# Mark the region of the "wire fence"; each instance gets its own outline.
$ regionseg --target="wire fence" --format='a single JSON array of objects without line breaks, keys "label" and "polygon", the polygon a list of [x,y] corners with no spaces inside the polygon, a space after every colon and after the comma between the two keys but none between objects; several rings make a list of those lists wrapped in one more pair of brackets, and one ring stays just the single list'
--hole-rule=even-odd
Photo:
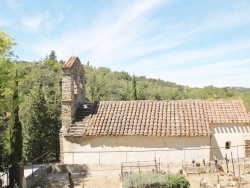
[{"label": "wire fence", "polygon": [[121,179],[122,179],[128,175],[129,173],[138,172],[140,173],[146,171],[150,171],[159,172],[160,170],[160,164],[159,160],[157,163],[156,158],[155,160],[147,161],[127,162],[129,163],[124,162],[122,163],[121,164]]},{"label": "wire fence", "polygon": [[[64,164],[83,164],[81,163],[88,164],[119,164],[122,162],[126,162],[126,163],[135,161],[139,161],[143,160],[145,161],[149,161],[153,159],[158,159],[160,158],[162,162],[171,163],[179,163],[179,164],[191,162],[194,160],[201,163],[204,159],[206,162],[213,161],[215,157],[218,160],[224,160],[226,154],[228,158],[234,158],[237,159],[245,157],[245,148],[249,146],[241,145],[236,146],[231,146],[230,150],[225,147],[212,148],[208,147],[192,149],[168,149],[162,150],[164,149],[154,150],[134,150],[130,151],[126,150],[119,151],[115,150],[109,151],[69,151],[63,152],[64,160]],[[232,152],[233,157],[231,155]]]}]

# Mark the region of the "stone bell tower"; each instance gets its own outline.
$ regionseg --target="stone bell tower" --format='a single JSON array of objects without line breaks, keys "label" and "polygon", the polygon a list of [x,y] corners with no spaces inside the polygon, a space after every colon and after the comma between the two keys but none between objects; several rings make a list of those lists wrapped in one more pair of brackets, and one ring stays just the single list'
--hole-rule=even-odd
[{"label": "stone bell tower", "polygon": [[74,118],[75,114],[77,108],[82,105],[85,101],[85,74],[81,63],[78,57],[72,56],[62,67],[62,118],[62,127],[66,127],[70,126],[71,123]]},{"label": "stone bell tower", "polygon": [[[60,150],[61,154],[63,152],[62,139],[64,133],[66,133],[71,124],[75,117],[75,113],[77,108],[82,105],[85,101],[85,74],[81,63],[79,58],[75,56],[73,56],[69,58],[69,59],[62,67],[62,92],[61,111],[62,127],[60,131]],[[61,161],[63,160],[62,158]]]}]

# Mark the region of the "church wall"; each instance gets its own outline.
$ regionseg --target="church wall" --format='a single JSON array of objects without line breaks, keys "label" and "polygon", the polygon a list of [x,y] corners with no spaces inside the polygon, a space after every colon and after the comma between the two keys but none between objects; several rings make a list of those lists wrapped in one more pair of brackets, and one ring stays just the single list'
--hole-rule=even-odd
[{"label": "church wall", "polygon": [[190,162],[194,159],[196,161],[202,162],[203,158],[208,162],[210,153],[209,141],[210,137],[152,137],[148,136],[143,137],[133,136],[104,136],[102,137],[67,137],[63,139],[64,145],[64,163],[67,164],[119,164],[122,162],[147,161],[156,159],[162,162],[171,163],[175,163]]},{"label": "church wall", "polygon": [[[211,156],[209,157],[213,158],[215,155],[219,159],[223,159],[226,153],[228,157],[231,157],[231,151],[233,155],[233,158],[240,158],[245,157],[245,140],[250,140],[250,128],[249,124],[211,124],[210,127],[212,133],[211,142]],[[230,149],[226,149],[226,142],[230,142]],[[216,149],[219,148],[221,149]]]}]

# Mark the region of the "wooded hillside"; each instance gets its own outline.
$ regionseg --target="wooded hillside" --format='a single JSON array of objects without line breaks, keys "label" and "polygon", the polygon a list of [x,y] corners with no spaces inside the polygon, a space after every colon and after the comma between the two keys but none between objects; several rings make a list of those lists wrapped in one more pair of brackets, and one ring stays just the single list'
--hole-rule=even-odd
[{"label": "wooded hillside", "polygon": [[[179,85],[175,83],[161,80],[135,76],[136,83],[137,99],[140,100],[171,100],[194,99],[219,99],[238,98],[242,98],[247,108],[250,109],[250,88],[229,87],[221,88],[216,87],[212,86],[208,86],[201,88],[193,88],[186,86]],[[131,93],[133,89],[133,76],[125,72],[114,72],[107,68],[103,67],[95,68],[88,64],[83,66],[85,71],[86,79],[86,93],[88,101],[109,100],[131,100]]]}]

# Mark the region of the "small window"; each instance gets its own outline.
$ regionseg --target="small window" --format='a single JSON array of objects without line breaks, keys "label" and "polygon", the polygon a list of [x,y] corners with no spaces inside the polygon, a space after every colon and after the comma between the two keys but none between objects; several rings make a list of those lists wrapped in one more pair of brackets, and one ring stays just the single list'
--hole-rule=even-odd
[{"label": "small window", "polygon": [[226,143],[225,149],[226,147],[226,149],[230,149],[231,145],[231,142],[229,141],[227,142]]}]

